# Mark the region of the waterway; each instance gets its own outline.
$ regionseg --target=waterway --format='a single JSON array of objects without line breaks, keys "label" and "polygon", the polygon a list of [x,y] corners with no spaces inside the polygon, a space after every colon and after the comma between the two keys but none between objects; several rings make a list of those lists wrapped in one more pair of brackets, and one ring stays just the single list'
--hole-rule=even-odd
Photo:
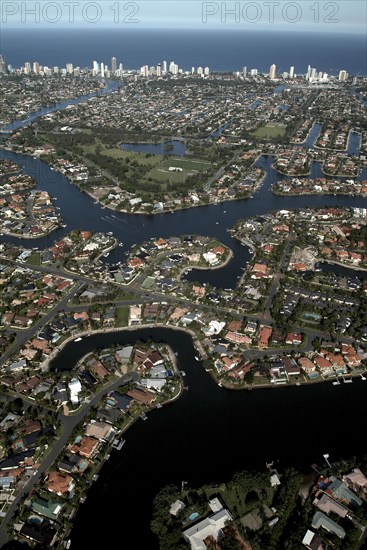
[{"label": "waterway", "polygon": [[[120,452],[113,451],[109,460],[101,470],[99,481],[92,486],[75,519],[71,536],[72,548],[94,547],[96,542],[112,548],[126,540],[126,529],[134,529],[138,547],[154,550],[157,546],[149,528],[152,499],[162,485],[183,480],[196,484],[228,480],[237,469],[263,469],[269,460],[279,460],[279,467],[291,464],[307,469],[311,463],[322,459],[322,454],[329,452],[332,461],[340,457],[365,452],[365,442],[361,434],[360,419],[367,415],[366,384],[359,380],[349,385],[334,386],[329,384],[247,392],[236,392],[219,388],[194,358],[195,352],[189,335],[168,329],[155,328],[126,333],[98,335],[67,346],[56,359],[53,367],[67,366],[71,369],[82,356],[96,348],[150,338],[168,342],[179,355],[179,368],[187,373],[186,383],[189,388],[175,403],[149,413],[148,422],[137,421],[124,437],[128,440]],[[367,198],[332,196],[279,197],[272,194],[269,187],[282,176],[272,168],[272,157],[261,157],[256,165],[266,170],[267,176],[263,186],[252,198],[153,216],[133,215],[114,213],[102,207],[39,159],[0,150],[0,158],[9,158],[23,166],[23,172],[36,177],[38,189],[45,189],[55,198],[66,226],[43,238],[32,241],[31,246],[47,247],[73,229],[80,228],[113,233],[125,245],[109,255],[108,262],[118,262],[132,245],[154,237],[194,233],[215,237],[234,250],[234,257],[225,268],[214,271],[190,273],[220,288],[233,287],[248,257],[248,251],[229,235],[228,230],[238,219],[264,215],[274,210],[328,206],[344,206],[367,207]],[[28,240],[3,237],[0,240],[30,245]]]},{"label": "waterway", "polygon": [[[82,356],[96,348],[107,348],[116,343],[123,344],[150,339],[166,342],[178,353],[178,368],[186,371],[185,384],[190,388],[174,403],[148,413],[148,421],[138,420],[124,435],[126,442],[121,451],[113,451],[109,460],[102,468],[98,482],[89,490],[87,499],[77,512],[71,537],[71,548],[90,548],[96,539],[107,547],[113,547],[120,536],[123,541],[126,526],[135,526],[139,542],[136,547],[154,550],[159,547],[149,529],[152,499],[162,486],[172,483],[180,485],[183,479],[194,487],[203,483],[228,481],[235,471],[245,469],[265,469],[265,463],[274,460],[280,472],[285,465],[295,465],[306,472],[314,461],[322,463],[322,455],[329,452],[331,461],[347,455],[365,452],[365,442],[361,434],[361,421],[367,413],[366,395],[367,383],[358,379],[352,384],[334,386],[330,383],[308,386],[239,392],[221,389],[194,358],[196,352],[189,334],[168,329],[157,328],[137,330],[127,333],[111,333],[84,339],[79,343],[70,343],[58,356],[52,367],[60,369],[74,365]],[[91,530],[90,525],[100,526]]]},{"label": "waterway", "polygon": [[30,124],[39,118],[57,111],[63,110],[70,105],[75,105],[96,96],[108,94],[120,88],[124,84],[120,81],[104,81],[105,87],[86,95],[60,102],[35,112],[30,113],[27,117],[21,120],[17,120],[5,126],[1,129],[0,133],[10,133],[15,130],[22,128]]},{"label": "waterway", "polygon": [[[121,148],[128,151],[148,154],[157,155],[164,155],[185,156],[187,153],[187,151],[185,143],[178,140],[169,141],[160,143],[135,143],[121,144]],[[172,147],[172,149],[166,150],[167,145]]]}]

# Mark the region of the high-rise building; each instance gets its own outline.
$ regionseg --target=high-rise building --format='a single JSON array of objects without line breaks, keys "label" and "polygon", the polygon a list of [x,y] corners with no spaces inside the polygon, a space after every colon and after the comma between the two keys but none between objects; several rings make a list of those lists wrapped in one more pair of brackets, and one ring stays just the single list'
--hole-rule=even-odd
[{"label": "high-rise building", "polygon": [[255,69],[251,69],[250,74],[252,76],[257,76],[258,74],[258,69],[254,68]]},{"label": "high-rise building", "polygon": [[33,73],[37,75],[40,73],[40,66],[38,62],[34,62],[33,65]]},{"label": "high-rise building", "polygon": [[167,61],[163,61],[162,68],[162,73],[165,74],[167,73]]},{"label": "high-rise building", "polygon": [[104,63],[101,63],[100,68],[101,77],[104,78],[105,76],[105,68]]},{"label": "high-rise building", "polygon": [[348,76],[349,76],[346,70],[341,70],[339,73],[339,80],[340,82],[344,82],[348,80]]},{"label": "high-rise building", "polygon": [[306,78],[308,81],[311,76],[311,73],[312,69],[310,65],[308,65],[307,74],[306,73]]},{"label": "high-rise building", "polygon": [[24,72],[27,76],[28,75],[31,73],[31,64],[28,62],[26,62],[24,66]]},{"label": "high-rise building", "polygon": [[311,77],[311,79],[315,79],[317,74],[317,70],[316,68],[312,68],[311,71],[310,79]]},{"label": "high-rise building", "polygon": [[177,75],[178,73],[178,65],[173,62],[175,61],[171,61],[171,63],[169,65],[169,72],[174,75]]},{"label": "high-rise building", "polygon": [[194,74],[195,72],[195,68],[193,65],[191,69],[191,74]]},{"label": "high-rise building", "polygon": [[276,65],[274,64],[273,63],[270,67],[269,73],[269,77],[272,81],[273,80],[276,78]]},{"label": "high-rise building", "polygon": [[197,70],[197,74],[200,75],[204,74],[203,73],[203,69],[200,65]]},{"label": "high-rise building", "polygon": [[292,66],[290,68],[289,74],[289,78],[292,79],[294,78],[294,74],[295,68],[296,67]]},{"label": "high-rise building", "polygon": [[208,66],[207,65],[204,69],[204,73],[207,77],[210,73],[210,71]]},{"label": "high-rise building", "polygon": [[247,75],[247,66],[244,66],[243,69],[243,76],[246,77]]},{"label": "high-rise building", "polygon": [[285,71],[282,73],[283,80],[284,78],[285,80],[289,78],[289,73]]},{"label": "high-rise building", "polygon": [[150,66],[149,69],[149,76],[154,76],[156,73],[155,67],[154,66]]},{"label": "high-rise building", "polygon": [[117,61],[116,57],[112,57],[111,60],[111,74],[114,75],[115,75],[117,68]]},{"label": "high-rise building", "polygon": [[54,66],[53,69],[53,73],[55,74],[59,74],[59,68],[58,66]]},{"label": "high-rise building", "polygon": [[148,77],[149,73],[149,69],[148,65],[145,65],[141,67],[140,72],[143,77]]},{"label": "high-rise building", "polygon": [[6,73],[7,71],[7,69],[5,61],[0,53],[0,73]]},{"label": "high-rise building", "polygon": [[162,75],[162,68],[160,63],[158,63],[158,65],[156,67],[156,75],[157,77],[161,77]]},{"label": "high-rise building", "polygon": [[71,63],[67,63],[66,66],[66,70],[67,74],[73,74],[74,70],[73,64]]}]

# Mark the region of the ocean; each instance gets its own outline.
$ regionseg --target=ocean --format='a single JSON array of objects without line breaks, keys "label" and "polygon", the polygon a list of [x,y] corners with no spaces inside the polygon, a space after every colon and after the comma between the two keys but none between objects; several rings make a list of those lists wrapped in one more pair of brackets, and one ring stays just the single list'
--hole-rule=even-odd
[{"label": "ocean", "polygon": [[242,71],[243,67],[256,68],[261,72],[268,73],[271,64],[276,63],[278,73],[289,70],[290,66],[294,66],[297,74],[306,74],[308,65],[332,75],[338,74],[340,69],[345,69],[352,75],[367,75],[367,53],[366,38],[364,34],[359,34],[281,31],[268,31],[241,29],[234,30],[142,29],[123,29],[53,29],[19,30],[3,29],[0,50],[7,63],[20,68],[27,60],[31,63],[37,61],[42,65],[64,67],[66,63],[72,63],[76,66],[92,67],[93,59],[111,66],[112,55],[128,69],[136,69],[144,65],[154,65],[165,60],[169,63],[173,61],[185,70],[191,70],[191,67],[208,66],[212,72]]}]

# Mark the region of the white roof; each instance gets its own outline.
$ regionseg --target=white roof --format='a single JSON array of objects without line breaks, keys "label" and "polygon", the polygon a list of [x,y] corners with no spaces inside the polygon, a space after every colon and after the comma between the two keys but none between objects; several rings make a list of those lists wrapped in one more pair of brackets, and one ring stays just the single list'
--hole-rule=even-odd
[{"label": "white roof", "polygon": [[209,501],[209,506],[213,512],[217,512],[221,510],[222,510],[223,507],[221,503],[218,498],[217,499],[216,497],[210,500]]},{"label": "white roof", "polygon": [[311,530],[307,530],[307,531],[302,541],[302,544],[307,545],[309,545],[312,541],[314,537],[315,533],[314,534]]},{"label": "white roof", "polygon": [[165,384],[166,383],[166,379],[154,379],[146,378],[141,380],[141,385],[146,387],[149,388],[153,388],[157,390],[161,390]]},{"label": "white roof", "polygon": [[192,550],[206,550],[206,546],[203,540],[210,536],[212,536],[216,541],[220,532],[224,527],[227,521],[231,521],[232,519],[231,514],[225,509],[222,510],[212,515],[186,530],[183,533],[184,538],[190,543]]},{"label": "white roof", "polygon": [[185,508],[185,504],[180,500],[177,500],[171,505],[170,510],[170,514],[176,516],[179,511]]}]

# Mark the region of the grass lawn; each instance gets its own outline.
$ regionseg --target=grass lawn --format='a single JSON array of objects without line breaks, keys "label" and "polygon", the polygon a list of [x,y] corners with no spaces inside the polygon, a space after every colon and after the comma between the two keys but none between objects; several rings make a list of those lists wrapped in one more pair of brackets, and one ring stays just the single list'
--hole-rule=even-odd
[{"label": "grass lawn", "polygon": [[[167,180],[170,182],[184,182],[188,176],[196,173],[205,171],[211,168],[212,165],[208,162],[200,160],[177,158],[171,158],[169,159],[161,160],[160,164],[152,169],[147,176],[159,181],[163,180]],[[170,167],[182,168],[182,171],[178,172],[169,171]]]},{"label": "grass lawn", "polygon": [[39,252],[33,252],[28,258],[26,262],[28,264],[36,266],[40,266],[41,264],[41,256]]},{"label": "grass lawn", "polygon": [[116,311],[116,326],[119,327],[127,326],[128,325],[129,307],[118,307]]},{"label": "grass lawn", "polygon": [[286,129],[284,126],[278,124],[274,124],[268,123],[265,127],[261,127],[259,128],[254,132],[252,134],[254,137],[271,139],[274,138],[278,137],[282,137],[285,135]]}]

